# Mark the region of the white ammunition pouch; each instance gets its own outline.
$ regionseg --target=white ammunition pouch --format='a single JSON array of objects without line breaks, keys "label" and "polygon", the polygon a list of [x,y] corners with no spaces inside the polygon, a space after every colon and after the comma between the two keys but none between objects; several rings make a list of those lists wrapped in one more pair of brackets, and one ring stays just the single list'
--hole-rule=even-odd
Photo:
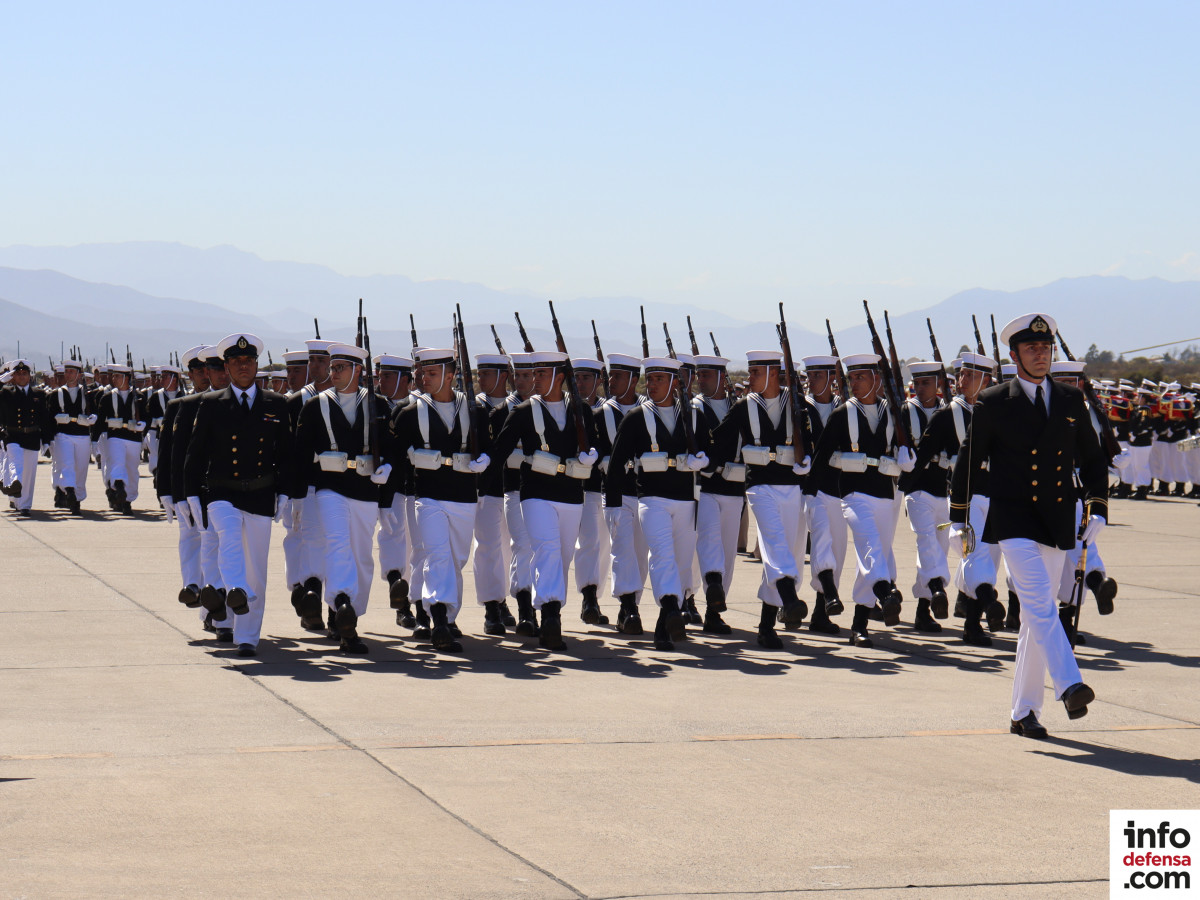
[{"label": "white ammunition pouch", "polygon": [[902,470],[894,458],[889,456],[881,456],[878,461],[878,468],[880,473],[887,476],[899,476]]},{"label": "white ammunition pouch", "polygon": [[119,429],[125,427],[125,420],[121,418],[110,417],[106,419],[106,424],[109,429]]},{"label": "white ammunition pouch", "polygon": [[408,458],[410,463],[415,469],[430,470],[435,470],[441,467],[443,463],[443,455],[437,450],[410,447],[408,451]]},{"label": "white ammunition pouch", "polygon": [[416,403],[417,409],[418,428],[424,448],[410,447],[407,454],[410,463],[415,469],[434,470],[444,466],[452,466],[454,471],[462,473],[470,473],[467,465],[471,460],[471,455],[465,450],[469,434],[469,414],[466,403],[456,393],[457,414],[461,437],[460,452],[454,454],[449,458],[443,456],[441,452],[430,447],[430,419],[431,401],[424,395],[418,395]]},{"label": "white ammunition pouch", "polygon": [[774,461],[783,466],[790,467],[795,464],[795,452],[794,447],[789,445],[775,448]]},{"label": "white ammunition pouch", "polygon": [[538,473],[552,476],[564,471],[560,457],[547,451],[537,450],[529,458],[530,466],[533,471]]},{"label": "white ammunition pouch", "polygon": [[878,464],[878,460],[869,460],[865,453],[836,451],[831,454],[830,461],[831,466],[847,473],[865,473],[870,463]]},{"label": "white ammunition pouch", "polygon": [[347,471],[349,467],[348,453],[334,451],[327,451],[315,455],[315,460],[322,471],[327,472],[339,473]]},{"label": "white ammunition pouch", "polygon": [[747,445],[742,447],[741,453],[743,461],[747,464],[754,465],[767,465],[771,460],[773,455],[772,448],[767,446],[751,445]]},{"label": "white ammunition pouch", "polygon": [[735,463],[731,462],[723,465],[721,469],[721,474],[723,479],[728,482],[735,483],[742,483],[746,482],[747,466],[742,463]]},{"label": "white ammunition pouch", "polygon": [[514,450],[506,460],[506,467],[510,469],[519,469],[527,460],[526,456],[519,450]]},{"label": "white ammunition pouch", "polygon": [[71,417],[63,412],[54,416],[56,424],[63,425],[68,425],[73,421]]},{"label": "white ammunition pouch", "polygon": [[459,452],[452,455],[451,464],[453,471],[461,473],[473,474],[470,468],[470,463],[474,460],[469,452]]},{"label": "white ammunition pouch", "polygon": [[572,457],[565,460],[565,473],[567,477],[579,480],[586,480],[591,477],[594,467],[590,465],[585,465],[576,458]]},{"label": "white ammunition pouch", "polygon": [[760,445],[761,435],[761,416],[767,415],[763,401],[756,395],[751,395],[751,401],[748,405],[748,422],[753,443],[741,448],[741,457],[744,462],[751,465],[767,465],[772,462],[791,467],[795,461],[795,451],[792,445],[793,437],[793,425],[790,405],[785,395],[782,404],[782,414],[785,426],[785,445],[773,446]]},{"label": "white ammunition pouch", "polygon": [[375,473],[375,467],[374,460],[368,455],[358,455],[350,466],[351,468],[355,468],[358,474],[364,476],[369,477]]},{"label": "white ammunition pouch", "polygon": [[636,463],[639,469],[644,472],[665,472],[670,468],[675,466],[676,461],[668,453],[653,451],[654,452],[644,453],[636,459]]}]

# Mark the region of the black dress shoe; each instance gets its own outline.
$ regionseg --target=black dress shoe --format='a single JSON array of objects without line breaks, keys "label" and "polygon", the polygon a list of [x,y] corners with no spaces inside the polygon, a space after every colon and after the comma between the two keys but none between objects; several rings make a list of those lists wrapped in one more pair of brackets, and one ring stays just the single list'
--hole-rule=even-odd
[{"label": "black dress shoe", "polygon": [[208,612],[213,614],[214,619],[218,621],[223,620],[226,616],[224,591],[208,583],[201,590],[199,594],[200,603]]},{"label": "black dress shoe", "polygon": [[257,657],[257,652],[255,646],[248,643],[242,643],[238,645],[237,654],[240,657],[246,658]]},{"label": "black dress shoe", "polygon": [[1034,713],[1030,712],[1020,720],[1011,720],[1010,727],[1011,733],[1034,739],[1044,739],[1048,737],[1048,733],[1046,729],[1037,719]]},{"label": "black dress shoe", "polygon": [[778,611],[778,608],[764,602],[761,606],[760,619],[757,636],[757,644],[767,650],[778,650],[783,649],[783,642],[774,629]]},{"label": "black dress shoe", "polygon": [[827,616],[833,616],[841,614],[844,610],[844,606],[840,598],[836,583],[835,583],[833,570],[826,569],[818,573],[818,580],[821,585],[825,604],[825,609]]},{"label": "black dress shoe", "polygon": [[341,637],[339,650],[344,653],[358,655],[365,655],[369,653],[369,647],[358,635],[351,637]]},{"label": "black dress shoe", "polygon": [[1019,632],[1020,628],[1020,603],[1018,595],[1012,591],[1008,591],[1008,600],[1009,600],[1005,622],[1005,626],[1006,630]]},{"label": "black dress shoe", "polygon": [[1087,706],[1096,699],[1094,692],[1089,686],[1082,682],[1078,682],[1065,689],[1060,698],[1064,704],[1070,719],[1081,718],[1087,714]]},{"label": "black dress shoe", "polygon": [[230,628],[217,628],[215,631],[215,639],[217,643],[228,644],[233,644],[233,630]]},{"label": "black dress shoe", "polygon": [[1085,580],[1086,586],[1094,593],[1097,611],[1101,615],[1110,615],[1114,609],[1114,600],[1117,593],[1118,586],[1114,579],[1108,577],[1099,570],[1094,570],[1087,575]]},{"label": "black dress shoe", "polygon": [[328,630],[319,611],[313,616],[308,616],[300,618],[300,625],[304,630],[315,633],[326,634]]},{"label": "black dress shoe", "polygon": [[702,632],[710,634],[725,635],[732,634],[732,629],[722,618],[720,614],[709,608],[706,612],[701,628]]},{"label": "black dress shoe", "polygon": [[953,611],[954,618],[966,619],[968,612],[968,608],[972,601],[964,592],[958,591]]},{"label": "black dress shoe", "polygon": [[189,608],[197,608],[201,605],[200,598],[200,590],[198,586],[193,584],[189,584],[180,590],[178,597],[179,602]]},{"label": "black dress shoe", "polygon": [[245,590],[238,587],[229,590],[226,599],[226,603],[229,609],[236,615],[246,615],[249,611],[248,595]]}]

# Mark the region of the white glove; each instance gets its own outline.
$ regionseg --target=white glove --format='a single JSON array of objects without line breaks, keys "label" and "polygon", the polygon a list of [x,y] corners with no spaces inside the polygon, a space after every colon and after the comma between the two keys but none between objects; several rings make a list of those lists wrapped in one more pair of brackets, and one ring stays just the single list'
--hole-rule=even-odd
[{"label": "white glove", "polygon": [[1106,526],[1107,523],[1105,517],[1098,515],[1092,515],[1089,518],[1082,536],[1082,542],[1086,544],[1092,544]]},{"label": "white glove", "polygon": [[60,425],[66,425],[70,423],[71,419],[69,415],[65,413],[59,413],[61,414],[56,414],[54,418],[56,423]]},{"label": "white glove", "polygon": [[902,471],[906,473],[912,472],[915,467],[916,458],[911,448],[905,447],[900,447],[896,456],[897,463]]},{"label": "white glove", "polygon": [[279,515],[278,521],[282,523],[285,529],[289,531],[293,530],[292,507],[292,502],[290,498],[280,495],[279,501],[281,508],[276,510]]},{"label": "white glove", "polygon": [[188,506],[194,526],[198,528],[203,528],[203,509],[199,497],[195,496],[190,496],[186,498]]},{"label": "white glove", "polygon": [[90,414],[85,417],[85,421],[88,426],[91,426],[96,424],[98,420],[98,416],[95,414]]},{"label": "white glove", "polygon": [[167,523],[173,523],[176,518],[176,514],[173,499],[169,496],[164,496],[160,498],[160,502],[166,517]]},{"label": "white glove", "polygon": [[598,463],[601,473],[607,476],[608,470],[610,457],[606,457]]},{"label": "white glove", "polygon": [[812,461],[811,456],[805,456],[801,462],[793,464],[792,469],[793,473],[798,476],[802,476],[807,474],[810,472],[812,465]]},{"label": "white glove", "polygon": [[956,542],[960,545],[963,557],[967,557],[974,552],[976,544],[976,538],[974,530],[969,524],[961,523],[955,523],[950,526],[949,535],[951,542]]},{"label": "white glove", "polygon": [[137,421],[132,424],[132,430],[139,433],[144,431],[146,427],[146,422]]},{"label": "white glove", "polygon": [[194,523],[191,517],[191,512],[187,503],[183,501],[173,503],[173,508],[178,520],[189,525],[190,527],[194,527]]},{"label": "white glove", "polygon": [[623,506],[618,507],[605,507],[604,512],[606,524],[610,532],[614,534],[618,532],[619,529],[632,526],[629,510]]},{"label": "white glove", "polygon": [[709,462],[708,458],[702,450],[694,454],[688,454],[686,461],[688,470],[692,472],[697,472],[705,468]]},{"label": "white glove", "polygon": [[480,456],[468,463],[468,468],[472,473],[481,474],[487,469],[490,464],[490,457],[485,453],[481,453]]},{"label": "white glove", "polygon": [[593,448],[579,453],[577,458],[580,464],[586,466],[594,466],[598,462],[599,456],[598,452]]},{"label": "white glove", "polygon": [[283,519],[285,510],[289,505],[289,498],[285,495],[277,494],[273,519],[274,522],[279,522]]},{"label": "white glove", "polygon": [[294,529],[299,529],[302,523],[303,503],[303,499],[293,499],[291,502],[291,508],[292,524]]},{"label": "white glove", "polygon": [[371,482],[377,485],[382,485],[386,483],[390,476],[392,469],[391,464],[385,463],[378,467],[370,477]]},{"label": "white glove", "polygon": [[1132,456],[1129,450],[1125,449],[1112,458],[1112,466],[1121,472],[1128,467],[1132,461]]},{"label": "white glove", "polygon": [[399,521],[396,513],[392,508],[379,507],[378,517],[381,530],[390,535],[395,533],[399,526]]}]

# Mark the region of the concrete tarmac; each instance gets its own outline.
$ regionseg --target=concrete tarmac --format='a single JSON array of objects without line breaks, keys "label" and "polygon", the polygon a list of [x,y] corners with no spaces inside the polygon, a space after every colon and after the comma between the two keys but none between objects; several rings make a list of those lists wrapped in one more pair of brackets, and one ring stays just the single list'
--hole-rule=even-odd
[{"label": "concrete tarmac", "polygon": [[[42,465],[33,517],[0,513],[0,898],[50,897],[781,898],[824,892],[835,899],[1108,897],[1108,810],[1200,808],[1200,615],[1200,508],[1187,500],[1117,501],[1101,544],[1109,572],[1121,583],[1114,615],[1102,618],[1086,605],[1079,659],[1097,698],[1087,717],[1071,723],[1048,691],[1044,715],[1049,741],[1023,739],[1008,732],[1015,635],[1001,631],[990,649],[964,645],[953,617],[938,636],[913,631],[911,598],[896,629],[873,623],[874,649],[852,649],[844,639],[787,631],[784,651],[766,652],[755,644],[761,566],[739,556],[727,619],[736,631],[728,638],[692,633],[673,653],[656,652],[650,635],[632,639],[579,621],[577,596],[564,616],[566,651],[542,652],[531,638],[484,636],[468,573],[462,656],[439,655],[397,626],[380,579],[360,628],[371,655],[342,656],[335,642],[300,630],[283,580],[282,527],[275,527],[265,623],[258,659],[241,659],[202,630],[197,612],[178,604],[177,530],[156,511],[148,477],[133,516],[108,514],[95,470],[81,517],[51,510],[50,469]],[[898,583],[907,598],[914,578],[915,544],[902,515],[897,537]]]}]

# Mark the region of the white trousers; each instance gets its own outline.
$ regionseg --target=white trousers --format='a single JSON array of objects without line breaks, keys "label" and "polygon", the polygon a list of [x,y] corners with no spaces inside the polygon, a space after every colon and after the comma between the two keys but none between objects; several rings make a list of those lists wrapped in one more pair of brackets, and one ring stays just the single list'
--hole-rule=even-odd
[{"label": "white trousers", "polygon": [[855,492],[842,499],[842,509],[852,537],[856,554],[857,572],[852,592],[854,603],[873,608],[879,602],[872,588],[878,581],[894,581],[896,577],[896,566],[893,548],[896,521],[894,500],[890,498],[879,498]]},{"label": "white trousers", "polygon": [[189,521],[189,507],[185,500],[173,503],[176,514],[176,520],[179,532],[178,541],[178,550],[182,582],[183,586],[194,585],[201,587],[205,584],[201,562],[201,528]]},{"label": "white trousers", "polygon": [[848,540],[848,525],[842,510],[842,502],[840,498],[818,491],[814,496],[806,497],[806,509],[809,531],[812,536],[810,558],[811,586],[815,591],[822,592],[823,588],[818,578],[820,572],[828,570],[832,571],[835,585],[839,585],[846,555]]},{"label": "white trousers", "polygon": [[[1057,596],[1060,603],[1071,604],[1075,581],[1075,571],[1079,563],[1083,550],[1081,541],[1077,540],[1075,546],[1071,550],[1065,551],[1062,571]],[[1097,544],[1093,542],[1088,545],[1084,572],[1084,576],[1093,571],[1105,572],[1105,567]],[[1082,519],[1083,505],[1081,500],[1076,500],[1076,516],[1078,522]]]},{"label": "white trousers", "polygon": [[905,504],[911,529],[916,537],[917,559],[917,570],[913,590],[914,597],[921,599],[931,599],[929,581],[936,578],[941,580],[944,587],[949,587],[949,570],[948,566],[949,538],[948,529],[938,530],[937,525],[949,522],[949,500],[945,497],[938,497],[923,491],[917,491],[905,496]]},{"label": "white trousers", "polygon": [[691,564],[696,552],[695,501],[675,500],[652,496],[639,498],[638,517],[648,550],[648,566],[652,592],[656,603],[661,605],[661,597],[672,595],[682,603],[686,582],[690,580]]},{"label": "white trousers", "polygon": [[86,483],[89,468],[89,457],[91,448],[90,437],[86,435],[81,436],[58,434],[53,441],[53,473],[55,486],[62,488],[74,487],[76,498],[81,501],[87,498]]},{"label": "white trousers", "polygon": [[399,571],[402,578],[408,578],[409,568],[409,533],[406,509],[406,497],[398,493],[394,495],[390,509],[395,516],[396,526],[391,532],[380,526],[377,534],[377,540],[381,577],[385,578],[390,571]]},{"label": "white trousers", "polygon": [[1167,471],[1165,456],[1165,451],[1169,448],[1163,442],[1156,440],[1151,444],[1149,463],[1150,473],[1153,478],[1162,481],[1170,481],[1170,476]]},{"label": "white trousers", "polygon": [[1167,452],[1171,462],[1171,469],[1173,473],[1172,479],[1178,486],[1188,482],[1191,476],[1188,464],[1188,452],[1180,452],[1177,448],[1179,444],[1172,444]]},{"label": "white trousers", "polygon": [[1051,678],[1055,697],[1059,697],[1066,688],[1082,680],[1079,668],[1058,616],[1055,593],[1065,551],[1027,539],[1015,538],[1000,541],[1000,547],[1021,604],[1021,620],[1015,664],[1011,717],[1018,721],[1030,712],[1040,715],[1044,697],[1044,684],[1047,672]]},{"label": "white trousers", "polygon": [[703,586],[703,577],[713,571],[721,574],[724,589],[727,595],[732,583],[742,511],[745,504],[744,496],[731,496],[702,492],[699,497],[697,512],[697,557]]},{"label": "white trousers", "polygon": [[20,510],[31,510],[36,479],[39,451],[22,449],[17,443],[10,443],[7,450],[4,483],[9,486],[15,479],[20,481],[22,488],[21,494],[15,501],[16,508]]},{"label": "white trousers", "polygon": [[333,609],[337,594],[347,594],[356,614],[361,617],[366,613],[371,583],[374,573],[373,545],[375,528],[378,516],[378,506],[376,502],[351,499],[331,490],[316,490],[316,505],[319,510],[324,538],[324,561],[325,587],[323,595],[326,604]]},{"label": "white trousers", "polygon": [[113,487],[117,481],[123,481],[127,499],[130,503],[137,499],[139,491],[139,474],[141,446],[140,442],[120,439],[109,439],[107,443],[106,458],[108,462],[108,474],[106,483],[109,488]]},{"label": "white trousers", "polygon": [[1151,482],[1151,475],[1149,465],[1151,446],[1130,446],[1131,461],[1126,470],[1126,476],[1135,487],[1149,486]]},{"label": "white trousers", "polygon": [[573,504],[537,499],[521,500],[523,522],[531,543],[533,566],[533,605],[540,610],[545,603],[556,601],[563,605],[566,599],[567,574],[573,557],[583,509],[582,504]]},{"label": "white trousers", "polygon": [[417,527],[416,506],[416,497],[412,495],[405,495],[405,513],[408,526],[410,570],[410,597],[419,600],[424,579],[424,568],[425,556],[420,534]]},{"label": "white trousers", "polygon": [[605,520],[610,539],[610,566],[612,585],[612,597],[617,598],[625,594],[635,594],[635,602],[639,601],[648,573],[648,549],[639,516],[639,501],[637,497],[624,496],[620,508],[605,508]]},{"label": "white trousers", "polygon": [[990,498],[976,494],[971,497],[967,520],[974,530],[976,538],[976,544],[973,552],[961,560],[955,575],[954,583],[956,588],[974,599],[979,586],[986,584],[996,587],[1001,554],[998,545],[984,542],[982,538],[990,506]]},{"label": "white trousers", "polygon": [[605,585],[611,548],[610,538],[605,522],[602,493],[593,491],[585,491],[578,536],[574,552],[575,582],[576,588],[581,591],[584,587],[595,586],[599,597]]},{"label": "white trousers", "polygon": [[481,606],[488,602],[505,600],[508,595],[509,577],[512,555],[511,541],[505,515],[505,497],[480,496],[477,504],[474,527],[473,577],[477,603]]},{"label": "white trousers", "polygon": [[156,471],[158,463],[160,436],[158,431],[154,430],[148,430],[144,442],[148,452],[148,467],[151,474]]},{"label": "white trousers", "polygon": [[757,595],[760,600],[774,606],[782,606],[776,583],[781,577],[792,577],[799,588],[803,568],[807,526],[802,489],[799,485],[756,485],[747,488],[746,498],[755,521],[758,537],[758,545],[762,560],[762,579]]},{"label": "white trousers", "polygon": [[1189,450],[1185,455],[1188,469],[1188,480],[1193,486],[1200,485],[1200,448]]},{"label": "white trousers", "polygon": [[451,620],[455,620],[461,607],[463,581],[462,572],[470,553],[477,504],[415,498],[416,531],[422,550],[423,565],[420,596],[427,610],[433,603],[445,603]]},{"label": "white trousers", "polygon": [[504,494],[504,513],[510,537],[511,547],[511,557],[509,571],[509,592],[514,598],[519,590],[531,590],[533,579],[532,545],[522,518],[522,509],[519,491],[509,491]]},{"label": "white trousers", "polygon": [[236,616],[231,612],[234,643],[257,645],[260,637],[265,601],[266,578],[272,521],[271,517],[248,513],[238,509],[226,501],[214,501],[208,505],[208,516],[217,539],[219,567],[222,581],[227,590],[239,587],[246,591],[249,599],[249,612]]}]

